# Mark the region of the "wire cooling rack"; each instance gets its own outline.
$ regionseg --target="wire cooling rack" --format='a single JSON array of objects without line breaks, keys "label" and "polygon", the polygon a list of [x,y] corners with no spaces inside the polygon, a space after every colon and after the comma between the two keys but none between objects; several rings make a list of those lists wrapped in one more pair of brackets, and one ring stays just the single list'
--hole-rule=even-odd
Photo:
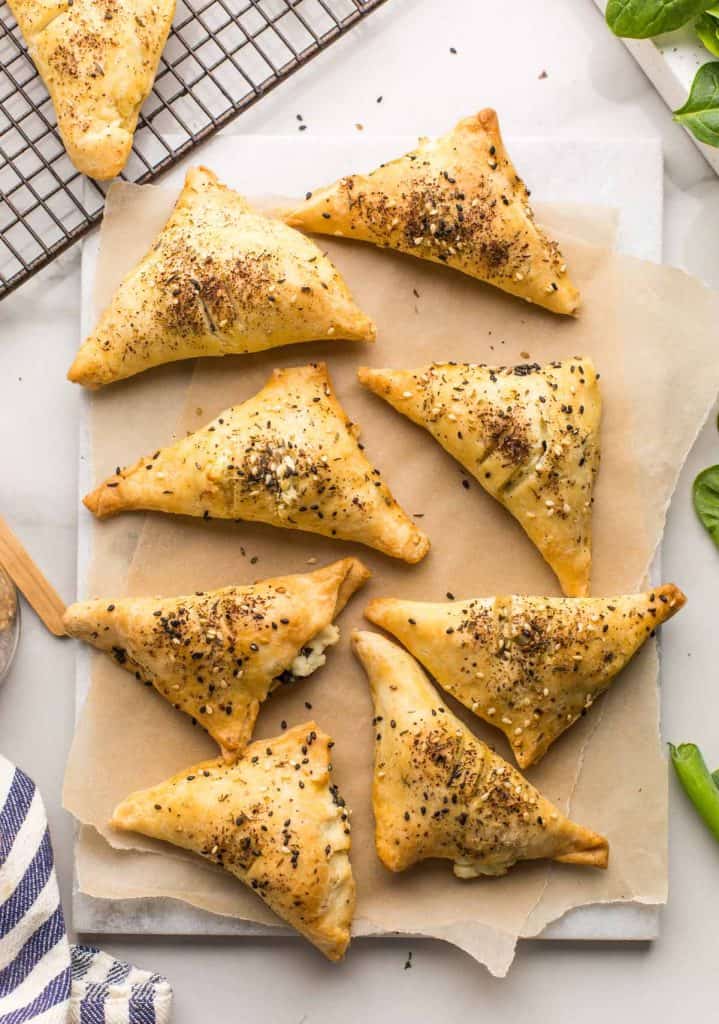
[{"label": "wire cooling rack", "polygon": [[[144,105],[135,136],[133,151],[121,177],[138,184],[152,181],[203,140],[241,113],[386,0],[178,0],[175,17],[151,93]],[[103,213],[105,187],[82,176],[68,159],[58,133],[53,107],[5,0],[0,0],[0,299],[6,296],[98,223]]]}]

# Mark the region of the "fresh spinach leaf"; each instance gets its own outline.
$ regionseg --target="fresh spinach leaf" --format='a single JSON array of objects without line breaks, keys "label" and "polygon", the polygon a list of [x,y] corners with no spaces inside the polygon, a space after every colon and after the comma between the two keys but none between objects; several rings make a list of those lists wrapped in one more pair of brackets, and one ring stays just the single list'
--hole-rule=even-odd
[{"label": "fresh spinach leaf", "polygon": [[707,468],[698,474],[693,485],[693,499],[696,512],[700,520],[711,536],[715,543],[719,547],[719,464]]},{"label": "fresh spinach leaf", "polygon": [[688,128],[698,140],[712,146],[719,147],[719,62],[710,62],[700,67],[696,74],[687,100],[684,106],[674,112],[674,119]]},{"label": "fresh spinach leaf", "polygon": [[695,29],[700,40],[707,50],[715,56],[719,57],[719,19],[711,14],[711,17],[708,12],[699,17],[695,23]]},{"label": "fresh spinach leaf", "polygon": [[715,5],[714,0],[609,0],[606,10],[606,21],[612,31],[618,36],[636,38],[646,38],[677,29]]}]

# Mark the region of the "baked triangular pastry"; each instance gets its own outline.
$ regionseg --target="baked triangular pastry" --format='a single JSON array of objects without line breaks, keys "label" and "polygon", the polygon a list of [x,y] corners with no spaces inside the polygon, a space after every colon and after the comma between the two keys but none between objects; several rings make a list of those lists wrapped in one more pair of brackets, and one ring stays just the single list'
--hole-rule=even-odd
[{"label": "baked triangular pastry", "polygon": [[357,308],[341,275],[311,240],[277,220],[256,213],[241,195],[221,183],[211,171],[201,167],[190,170],[173,213],[145,256],[125,277],[96,326],[79,351],[67,377],[92,389],[125,378],[161,364],[195,357],[250,353],[299,342],[342,339],[374,341],[375,324]]},{"label": "baked triangular pastry", "polygon": [[446,708],[414,658],[379,634],[355,631],[352,644],[368,675],[374,704],[376,733],[373,793],[376,849],[383,864],[392,871],[401,871],[426,858],[451,859],[455,876],[462,878],[503,874],[518,861],[543,858],[603,868],[608,864],[607,839],[567,819],[511,766],[492,751]]},{"label": "baked triangular pastry", "polygon": [[330,738],[312,721],[288,730],[281,736],[251,744],[236,763],[229,765],[218,759],[198,764],[151,788],[134,793],[116,807],[110,824],[117,829],[142,833],[196,853],[226,869],[255,892],[276,914],[307,938],[331,960],[340,960],[348,946],[355,903],[355,886],[349,857],[350,843],[349,812],[330,777]]},{"label": "baked triangular pastry", "polygon": [[185,597],[104,599],[74,604],[66,610],[64,624],[68,634],[112,655],[117,662],[143,682],[149,683],[176,708],[199,722],[229,756],[240,750],[249,742],[261,703],[280,685],[308,675],[325,663],[324,650],[339,640],[339,630],[333,623],[355,591],[366,581],[370,574],[357,559],[348,558],[311,573],[284,576],[241,587],[233,586]]},{"label": "baked triangular pastry", "polygon": [[421,139],[417,149],[374,170],[368,175],[348,175],[328,187],[315,190],[305,202],[286,216],[287,223],[311,232],[355,238],[448,266],[560,314],[574,314],[581,300],[578,292],[569,279],[559,247],[535,223],[527,191],[503,145],[496,112],[487,110],[459,122],[451,132],[438,139]]},{"label": "baked triangular pastry", "polygon": [[591,568],[591,518],[594,482],[600,459],[599,431],[601,403],[597,374],[590,359],[581,357],[540,366],[536,364],[492,368],[481,364],[435,363],[413,371],[360,368],[360,381],[414,422],[425,428],[477,481],[515,517],[559,579],[564,594],[581,597],[588,593]]},{"label": "baked triangular pastry", "polygon": [[69,157],[78,170],[94,179],[105,180],[119,174],[128,159],[141,106],[151,91],[160,57],[174,16],[175,0],[110,0],[102,4],[93,0],[62,0],[45,3],[40,0],[10,0],[10,6],[28,46],[28,51],[49,92],[55,109],[59,130]]},{"label": "baked triangular pastry", "polygon": [[358,441],[358,427],[350,422],[335,395],[324,363],[275,371],[263,389],[245,402],[224,412],[207,427],[115,474],[84,499],[87,507],[100,519],[125,510],[145,509],[194,516],[253,521],[362,543],[409,562],[418,562],[429,549],[429,541],[395,501],[380,474],[365,457]]},{"label": "baked triangular pastry", "polygon": [[444,603],[431,603],[386,599],[372,600],[366,610],[366,617],[398,638],[448,693],[489,723],[504,731],[520,767],[526,768],[540,759],[552,743],[587,710],[661,623],[673,616],[685,603],[685,596],[671,583],[648,592],[609,598],[490,597]]}]

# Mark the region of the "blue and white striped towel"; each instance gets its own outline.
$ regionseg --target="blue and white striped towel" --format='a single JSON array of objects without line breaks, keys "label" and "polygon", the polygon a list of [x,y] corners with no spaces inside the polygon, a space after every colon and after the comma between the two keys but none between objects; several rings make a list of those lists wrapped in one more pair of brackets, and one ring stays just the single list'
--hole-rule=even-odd
[{"label": "blue and white striped towel", "polygon": [[43,801],[30,778],[0,755],[0,1024],[165,1024],[170,1018],[172,992],[166,979],[121,962],[93,947],[69,946],[55,873],[52,849]]}]

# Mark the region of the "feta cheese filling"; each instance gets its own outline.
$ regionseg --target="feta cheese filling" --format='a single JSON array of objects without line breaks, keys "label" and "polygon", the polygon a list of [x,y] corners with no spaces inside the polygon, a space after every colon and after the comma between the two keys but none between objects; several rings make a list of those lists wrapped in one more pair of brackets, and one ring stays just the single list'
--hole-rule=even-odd
[{"label": "feta cheese filling", "polygon": [[289,671],[294,677],[301,678],[309,676],[326,662],[325,649],[338,643],[340,636],[339,628],[333,624],[328,624],[303,647],[290,666]]}]

